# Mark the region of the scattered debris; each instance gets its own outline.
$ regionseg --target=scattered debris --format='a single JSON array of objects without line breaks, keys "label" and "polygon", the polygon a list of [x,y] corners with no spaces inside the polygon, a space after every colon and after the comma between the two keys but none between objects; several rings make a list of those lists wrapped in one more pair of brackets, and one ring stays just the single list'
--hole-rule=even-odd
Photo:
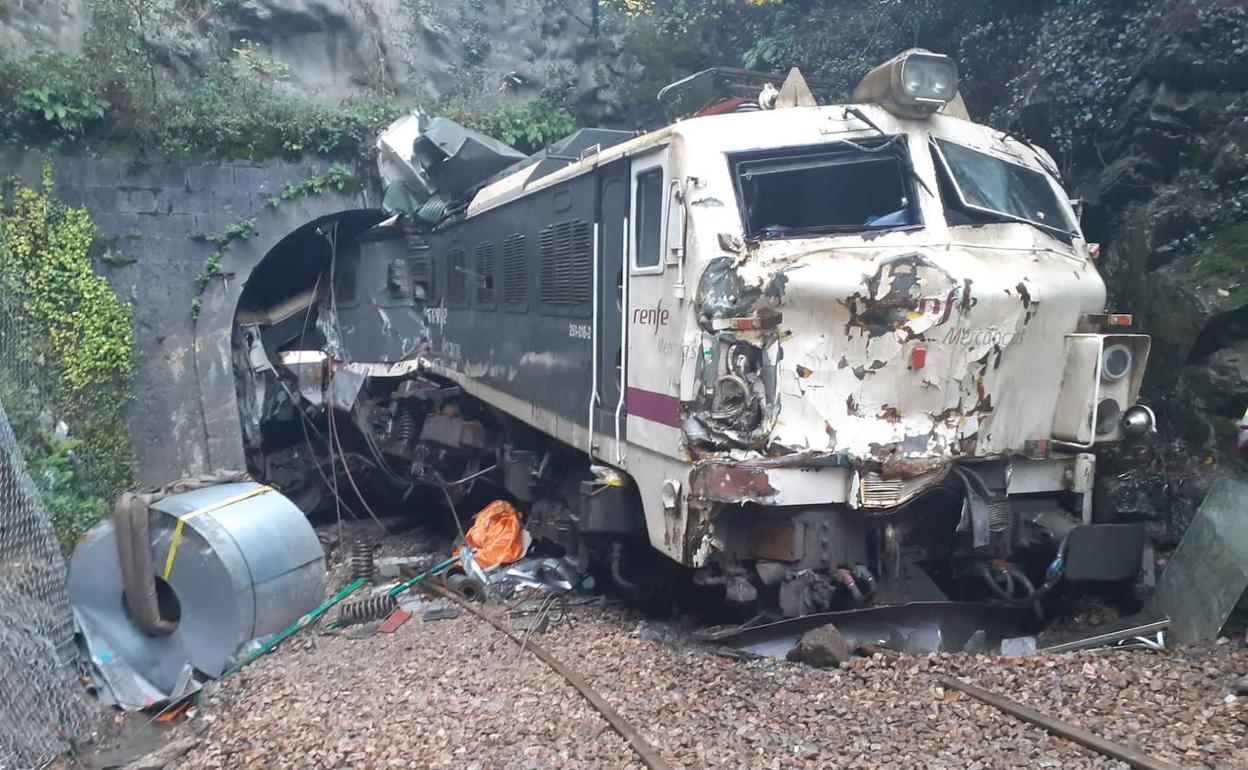
[{"label": "scattered debris", "polygon": [[1145,646],[1156,650],[1165,647],[1165,630],[1169,625],[1169,619],[1143,620],[1131,618],[1086,630],[1072,638],[1050,644],[1042,648],[1041,652],[1051,654],[1068,652],[1110,645],[1122,648],[1129,646]]},{"label": "scattered debris", "polygon": [[832,622],[804,633],[798,643],[786,654],[786,658],[791,661],[805,663],[816,667],[825,668],[837,667],[849,659],[854,652],[849,642]]},{"label": "scattered debris", "polygon": [[445,606],[436,606],[425,611],[422,620],[428,622],[453,619],[458,617],[463,613],[456,607],[447,605]]},{"label": "scattered debris", "polygon": [[378,631],[381,633],[390,634],[395,632],[413,616],[413,613],[400,609],[395,609],[380,625]]},{"label": "scattered debris", "polygon": [[376,544],[363,540],[357,540],[352,545],[348,562],[351,579],[361,579],[371,583],[376,573],[374,558],[376,548]]},{"label": "scattered debris", "polygon": [[890,605],[838,612],[822,613],[757,625],[707,629],[695,634],[701,641],[726,646],[757,655],[784,659],[807,631],[832,623],[847,640],[851,650],[872,645],[905,653],[949,652],[988,652],[999,648],[1003,640],[1017,635],[1029,620],[1028,608],[1015,606],[995,607],[970,603],[938,602],[923,602],[904,605]]},{"label": "scattered debris", "polygon": [[1037,652],[1037,645],[1035,636],[1022,636],[1009,638],[1002,640],[1000,647],[1000,652],[1003,657],[1019,657],[1035,655]]},{"label": "scattered debris", "polygon": [[457,563],[464,561],[467,556],[466,552],[443,561],[411,579],[368,597],[357,601],[345,604],[340,608],[338,618],[331,627],[342,627],[386,618],[400,606],[400,597],[412,588],[434,576],[441,574]]},{"label": "scattered debris", "polygon": [[496,566],[514,563],[524,555],[531,542],[531,537],[521,524],[519,513],[514,506],[504,500],[496,500],[477,513],[472,526],[466,534],[466,542],[472,549],[472,559],[482,569],[489,569]]},{"label": "scattered debris", "polygon": [[385,618],[397,609],[398,603],[394,596],[387,593],[380,593],[358,600],[343,604],[339,609],[335,627],[347,627]]},{"label": "scattered debris", "polygon": [[513,619],[510,623],[514,629],[527,635],[536,634],[544,634],[548,629],[550,625],[549,617],[543,613],[538,615],[526,616]]},{"label": "scattered debris", "polygon": [[585,592],[592,591],[595,585],[592,576],[566,557],[555,558],[531,559],[516,563],[506,571],[504,577],[515,585],[536,588],[548,593],[567,593],[579,590]]},{"label": "scattered debris", "polygon": [[433,563],[432,557],[426,554],[414,556],[394,557],[386,557],[376,560],[376,566],[377,574],[381,577],[387,579],[405,578],[412,577],[429,568]]},{"label": "scattered debris", "polygon": [[199,745],[201,739],[189,737],[176,739],[153,751],[123,766],[121,770],[162,770],[173,765],[180,758]]}]

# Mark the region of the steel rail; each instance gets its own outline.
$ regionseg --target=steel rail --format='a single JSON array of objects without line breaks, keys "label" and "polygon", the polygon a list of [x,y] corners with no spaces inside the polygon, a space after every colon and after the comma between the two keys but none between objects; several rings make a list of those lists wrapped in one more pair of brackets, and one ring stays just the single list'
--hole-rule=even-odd
[{"label": "steel rail", "polygon": [[559,674],[584,697],[629,744],[650,770],[671,770],[671,766],[663,758],[656,747],[649,743],[640,732],[606,701],[579,673],[567,666],[543,647],[531,641],[525,642],[502,622],[476,608],[453,592],[440,586],[425,584],[420,587],[430,594],[453,601],[472,614],[485,621],[517,644],[530,650],[540,659]]},{"label": "steel rail", "polygon": [[1180,766],[1151,757],[1136,747],[1118,743],[1101,737],[1090,731],[1062,721],[1043,713],[1024,706],[1010,699],[954,678],[944,675],[936,677],[942,686],[959,690],[1018,719],[1040,727],[1047,731],[1111,758],[1119,760],[1138,770],[1183,770]]}]

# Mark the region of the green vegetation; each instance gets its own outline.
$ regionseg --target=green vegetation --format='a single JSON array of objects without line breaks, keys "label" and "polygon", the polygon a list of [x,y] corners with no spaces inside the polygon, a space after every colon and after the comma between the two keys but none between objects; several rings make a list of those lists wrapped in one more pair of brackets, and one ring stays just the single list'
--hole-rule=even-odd
[{"label": "green vegetation", "polygon": [[488,112],[449,111],[447,115],[469,127],[478,130],[526,153],[533,153],[575,131],[580,125],[575,115],[565,106],[551,99],[541,98],[527,105],[502,107]]},{"label": "green vegetation", "polygon": [[98,233],[87,211],[66,206],[52,198],[49,168],[42,191],[10,183],[0,214],[0,343],[5,365],[0,371],[0,395],[23,446],[31,474],[50,508],[57,537],[66,549],[105,511],[110,501],[132,483],[131,448],[124,420],[136,358],[131,309],[93,269],[91,254]]},{"label": "green vegetation", "polygon": [[175,83],[155,57],[153,40],[192,36],[217,39],[213,22],[241,5],[237,0],[89,0],[93,23],[85,39],[83,56],[40,55],[18,60],[0,60],[0,143],[56,148],[71,144],[101,144],[116,139],[171,155],[239,157],[253,159],[311,154],[345,157],[356,156],[367,148],[378,131],[403,111],[381,94],[336,109],[316,104],[287,86],[288,65],[260,55],[250,42],[219,51],[220,62],[206,72]]},{"label": "green vegetation", "polygon": [[1221,304],[1228,307],[1240,307],[1248,304],[1248,223],[1226,229],[1216,234],[1204,249],[1198,253],[1191,269],[1192,275],[1201,279],[1217,292]]},{"label": "green vegetation", "polygon": [[194,295],[191,306],[192,319],[197,319],[202,309],[202,296],[211,281],[222,274],[222,260],[234,241],[247,239],[255,235],[256,219],[250,218],[232,223],[218,234],[201,238],[216,247],[206,260],[194,283]]},{"label": "green vegetation", "polygon": [[271,208],[276,208],[286,201],[301,198],[318,196],[330,190],[341,192],[351,188],[357,188],[361,183],[358,177],[348,168],[340,164],[335,164],[329,168],[324,176],[317,173],[298,183],[285,182],[281,194],[267,198],[267,205]]},{"label": "green vegetation", "polygon": [[[101,146],[117,141],[174,156],[211,156],[256,159],[313,155],[349,160],[368,154],[379,130],[406,111],[379,84],[357,101],[336,108],[317,104],[288,85],[289,65],[262,55],[258,46],[245,40],[225,48],[225,20],[243,4],[238,0],[87,0],[93,18],[80,56],[42,54],[19,60],[0,60],[0,143],[56,149],[71,145]],[[530,152],[575,129],[579,122],[563,100],[542,96],[532,103],[483,113],[463,112],[474,125]],[[173,77],[157,53],[179,39],[205,40],[217,48],[218,63],[201,73]],[[491,53],[491,42],[478,16],[486,11],[481,5],[473,18],[464,17],[465,65],[481,65]]]}]

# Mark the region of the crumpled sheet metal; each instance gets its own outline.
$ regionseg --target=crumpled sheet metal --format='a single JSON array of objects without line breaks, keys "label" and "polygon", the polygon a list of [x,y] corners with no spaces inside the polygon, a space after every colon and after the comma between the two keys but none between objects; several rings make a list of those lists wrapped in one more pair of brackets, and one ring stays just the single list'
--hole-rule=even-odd
[{"label": "crumpled sheet metal", "polygon": [[180,516],[185,521],[168,582],[178,606],[177,628],[170,635],[153,637],[142,633],[130,619],[124,607],[122,576],[117,553],[116,532],[112,520],[101,521],[80,541],[71,560],[68,586],[74,615],[92,661],[96,680],[107,699],[128,710],[138,710],[183,694],[196,686],[187,671],[210,677],[219,676],[246,642],[277,632],[322,601],[326,582],[324,552],[304,514],[280,493],[271,490],[195,515],[190,515],[259,488],[252,482],[222,485],[168,497],[151,506],[151,561],[158,578],[163,573]]},{"label": "crumpled sheet metal", "polygon": [[958,602],[914,602],[908,604],[879,606],[860,609],[813,614],[757,626],[720,629],[699,634],[703,641],[731,647],[755,655],[784,658],[805,632],[833,622],[852,646],[873,645],[910,654],[924,654],[934,652],[988,652],[999,649],[1003,641],[1020,636],[1028,621],[1028,608],[1004,607]]}]

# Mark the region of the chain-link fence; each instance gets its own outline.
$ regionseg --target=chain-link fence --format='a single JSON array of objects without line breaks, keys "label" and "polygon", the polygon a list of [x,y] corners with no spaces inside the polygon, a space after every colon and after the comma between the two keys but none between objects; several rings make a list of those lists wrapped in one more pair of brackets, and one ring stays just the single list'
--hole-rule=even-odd
[{"label": "chain-link fence", "polygon": [[0,770],[24,770],[41,767],[70,748],[70,742],[87,738],[97,714],[78,680],[79,661],[66,585],[66,564],[55,537],[52,520],[34,476],[55,472],[54,466],[28,462],[27,452],[44,434],[56,432],[41,384],[39,360],[28,355],[19,305],[0,280]]}]

